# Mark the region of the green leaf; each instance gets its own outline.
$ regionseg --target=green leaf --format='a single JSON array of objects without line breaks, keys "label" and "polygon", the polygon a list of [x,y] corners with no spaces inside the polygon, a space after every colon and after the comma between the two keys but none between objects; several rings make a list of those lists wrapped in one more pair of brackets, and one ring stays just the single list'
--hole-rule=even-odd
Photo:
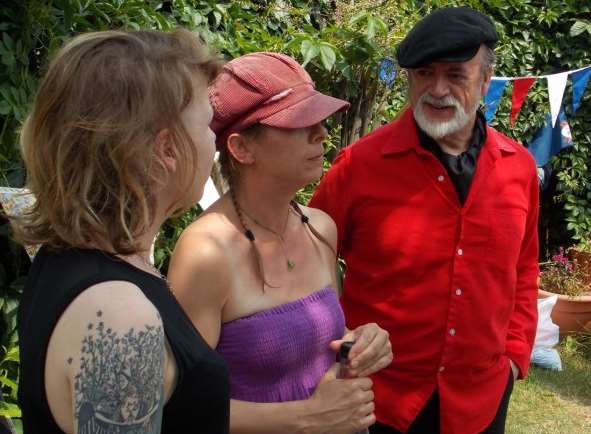
[{"label": "green leaf", "polygon": [[159,29],[162,30],[166,30],[170,29],[170,25],[166,19],[161,15],[156,13],[155,18],[158,23]]},{"label": "green leaf", "polygon": [[13,347],[10,347],[3,360],[2,359],[2,363],[10,361],[11,362],[19,362],[20,358],[19,354],[20,354],[18,345]]},{"label": "green leaf", "polygon": [[336,56],[335,52],[331,46],[325,43],[321,43],[319,48],[320,52],[320,58],[322,63],[324,67],[327,71],[331,71],[333,67],[336,60]]},{"label": "green leaf", "polygon": [[375,36],[377,30],[377,26],[372,16],[368,19],[366,32],[368,40],[369,39],[373,39]]},{"label": "green leaf", "polygon": [[8,115],[11,111],[11,107],[8,103],[8,102],[4,100],[0,100],[0,115]]},{"label": "green leaf", "polygon": [[581,34],[585,31],[587,30],[588,23],[584,21],[581,21],[577,20],[572,26],[570,30],[570,36],[575,37]]},{"label": "green leaf", "polygon": [[4,402],[0,402],[0,416],[11,418],[19,418],[22,416],[20,408],[15,404]]},{"label": "green leaf", "polygon": [[1,383],[3,387],[8,387],[12,392],[12,390],[16,390],[19,388],[18,387],[17,383],[11,380],[7,377],[4,375],[2,376],[0,376],[0,385]]},{"label": "green leaf", "polygon": [[218,27],[220,23],[222,18],[222,14],[218,11],[217,10],[213,12],[214,17],[215,21],[215,27]]},{"label": "green leaf", "polygon": [[315,43],[310,40],[304,40],[301,44],[300,50],[302,55],[304,58],[303,66],[305,67],[309,62],[319,54],[320,50],[319,46]]},{"label": "green leaf", "polygon": [[4,42],[4,44],[8,50],[14,50],[14,42],[13,40],[8,33],[3,33],[2,38]]},{"label": "green leaf", "polygon": [[139,31],[140,29],[140,25],[137,23],[133,21],[129,21],[128,23],[127,21],[127,26],[131,29],[135,31]]},{"label": "green leaf", "polygon": [[231,5],[217,4],[216,3],[215,7],[220,13],[225,14],[227,13],[227,10],[230,6]]},{"label": "green leaf", "polygon": [[200,25],[204,20],[204,18],[200,13],[196,13],[192,15],[193,25],[196,26]]},{"label": "green leaf", "polygon": [[350,25],[353,25],[365,18],[369,15],[367,11],[361,11],[353,16],[350,20]]},{"label": "green leaf", "polygon": [[17,434],[23,434],[22,421],[23,420],[19,419],[12,418],[12,422],[15,428]]},{"label": "green leaf", "polygon": [[387,26],[385,22],[379,17],[375,16],[371,16],[368,18],[367,29],[367,36],[369,40],[373,39],[377,33],[383,33],[387,31]]}]

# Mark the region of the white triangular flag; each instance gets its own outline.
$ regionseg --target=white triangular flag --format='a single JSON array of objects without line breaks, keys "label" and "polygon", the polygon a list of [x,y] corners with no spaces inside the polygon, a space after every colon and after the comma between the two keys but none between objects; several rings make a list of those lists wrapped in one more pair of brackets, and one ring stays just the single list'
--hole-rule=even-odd
[{"label": "white triangular flag", "polygon": [[546,76],[548,84],[549,99],[552,119],[552,126],[554,126],[558,117],[566,85],[569,72],[562,72],[564,73],[555,74]]}]

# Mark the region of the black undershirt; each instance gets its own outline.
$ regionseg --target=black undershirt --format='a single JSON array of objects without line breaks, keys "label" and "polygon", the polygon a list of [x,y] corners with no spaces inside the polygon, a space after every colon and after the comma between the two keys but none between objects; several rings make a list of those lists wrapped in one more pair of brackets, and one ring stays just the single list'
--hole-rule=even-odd
[{"label": "black undershirt", "polygon": [[486,130],[486,121],[482,113],[478,110],[472,135],[469,144],[468,149],[460,155],[453,155],[445,153],[434,139],[429,136],[417,125],[417,129],[420,143],[422,147],[434,154],[443,165],[447,171],[453,183],[460,202],[463,205],[468,195],[473,176],[475,172],[478,158],[481,149],[487,137]]}]

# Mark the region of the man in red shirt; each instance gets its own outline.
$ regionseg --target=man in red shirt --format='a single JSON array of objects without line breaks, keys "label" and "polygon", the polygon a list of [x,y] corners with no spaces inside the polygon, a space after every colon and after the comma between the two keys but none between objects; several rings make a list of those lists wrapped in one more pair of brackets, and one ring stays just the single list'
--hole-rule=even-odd
[{"label": "man in red shirt", "polygon": [[325,210],[336,221],[340,253],[347,263],[342,302],[350,329],[373,320],[389,331],[395,357],[392,365],[373,376],[377,422],[371,433],[454,434],[503,433],[508,403],[514,379],[526,376],[537,323],[536,305],[538,266],[538,186],[535,164],[527,149],[488,126],[478,108],[491,80],[497,36],[491,19],[469,8],[444,8],[429,14],[410,31],[397,50],[398,63],[408,71],[410,106],[395,120],[341,151],[310,202],[312,206]]}]

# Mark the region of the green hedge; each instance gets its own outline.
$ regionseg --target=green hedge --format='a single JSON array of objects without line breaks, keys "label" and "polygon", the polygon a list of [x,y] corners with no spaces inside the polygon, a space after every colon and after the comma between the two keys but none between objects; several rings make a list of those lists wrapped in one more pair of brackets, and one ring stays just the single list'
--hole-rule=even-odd
[{"label": "green hedge", "polygon": [[[199,32],[229,58],[253,51],[283,51],[296,57],[304,64],[322,91],[350,100],[353,107],[348,114],[336,116],[331,122],[327,149],[331,158],[343,146],[395,116],[407,99],[404,74],[399,74],[392,85],[387,86],[378,79],[379,63],[385,58],[393,58],[396,45],[417,20],[434,8],[452,5],[465,5],[481,10],[494,18],[500,37],[496,75],[516,76],[555,73],[591,64],[591,29],[589,0],[559,0],[388,1],[364,0],[354,1],[223,1],[175,0],[169,1],[137,0],[27,0],[0,5],[0,185],[23,186],[24,172],[18,152],[18,129],[31,103],[37,83],[52,54],[66,39],[80,32],[117,28],[133,30],[145,28],[167,30],[181,25]],[[571,124],[575,146],[551,160],[557,182],[544,201],[543,236],[547,252],[559,244],[571,244],[588,238],[591,231],[591,186],[588,169],[591,138],[591,90],[585,94],[580,108]],[[14,315],[19,292],[28,269],[28,261],[19,247],[11,240],[9,226],[4,218],[0,223],[0,315],[1,329],[0,380],[5,401],[13,406],[0,406],[0,415],[17,416],[14,391],[18,378]],[[549,110],[546,84],[540,80],[532,89],[514,128],[509,127],[510,94],[508,89],[492,124],[523,143],[529,142]],[[168,221],[156,241],[156,263],[166,272],[169,255],[182,229],[200,213],[196,207],[183,216]],[[311,186],[297,195],[303,203],[310,196]],[[570,103],[570,85],[566,92],[565,105]]]}]

